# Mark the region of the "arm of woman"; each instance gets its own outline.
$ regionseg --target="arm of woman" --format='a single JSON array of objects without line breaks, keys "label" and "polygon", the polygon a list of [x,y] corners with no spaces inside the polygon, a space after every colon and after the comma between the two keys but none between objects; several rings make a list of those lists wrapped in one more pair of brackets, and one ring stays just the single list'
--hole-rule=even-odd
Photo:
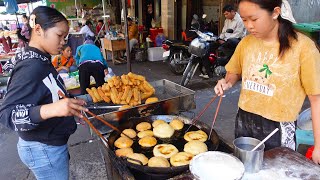
[{"label": "arm of woman", "polygon": [[57,68],[56,67],[57,72],[58,72],[63,69],[69,71],[69,68],[66,66],[61,66]]},{"label": "arm of woman", "polygon": [[[43,83],[47,78],[43,79],[43,75],[41,63],[40,61],[35,61],[35,63],[23,62],[16,66],[12,74],[7,94],[0,108],[0,121],[8,127],[16,131],[29,131],[38,128],[41,122],[52,117],[58,117],[75,115],[76,116],[82,117],[79,111],[83,110],[86,111],[86,108],[82,107],[85,102],[81,100],[67,99],[59,100],[57,94],[48,95],[49,88]],[[45,104],[51,96],[53,103]]]},{"label": "arm of woman", "polygon": [[228,72],[227,71],[226,77],[222,79],[220,79],[214,88],[215,93],[219,96],[223,95],[225,91],[229,89],[239,80],[240,80],[240,76],[239,74],[235,74]]},{"label": "arm of woman", "polygon": [[82,46],[77,47],[75,57],[74,56],[76,64],[78,67],[80,63],[80,61],[81,51],[80,53],[81,47],[84,45],[80,45]]},{"label": "arm of woman", "polygon": [[50,104],[42,105],[40,108],[40,115],[43,120],[46,120],[55,117],[75,116],[77,116],[81,118],[83,118],[83,115],[79,112],[84,111],[89,111],[83,106],[85,105],[85,101],[80,99],[66,98]]},{"label": "arm of woman", "polygon": [[311,105],[312,121],[313,126],[314,140],[315,144],[314,149],[312,156],[313,161],[317,164],[319,164],[320,162],[320,94],[318,95],[309,95],[308,97],[310,101]]}]

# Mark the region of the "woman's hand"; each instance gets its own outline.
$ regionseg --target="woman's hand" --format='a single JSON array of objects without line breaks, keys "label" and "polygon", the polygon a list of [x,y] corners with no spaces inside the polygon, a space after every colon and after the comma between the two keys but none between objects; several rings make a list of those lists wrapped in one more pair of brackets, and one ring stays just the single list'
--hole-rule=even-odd
[{"label": "woman's hand", "polygon": [[219,44],[221,44],[225,43],[225,41],[220,39],[218,40]]},{"label": "woman's hand", "polygon": [[60,70],[65,70],[69,72],[69,68],[65,66],[61,66],[57,68],[56,67],[57,72],[62,71]]},{"label": "woman's hand", "polygon": [[314,150],[312,154],[312,160],[317,164],[319,164],[320,162],[320,94],[316,95],[308,95],[309,100],[311,105],[311,116],[313,129],[314,141]]},{"label": "woman's hand", "polygon": [[41,116],[44,120],[55,117],[59,117],[76,116],[80,118],[83,118],[83,114],[82,116],[81,111],[87,111],[89,110],[83,106],[87,103],[85,101],[81,99],[66,98],[58,101],[57,102],[41,106],[40,110],[40,114]]},{"label": "woman's hand", "polygon": [[320,164],[320,148],[319,148],[315,146],[312,154],[312,159],[314,163],[319,164]]},{"label": "woman's hand", "polygon": [[219,96],[223,95],[225,93],[223,92],[231,88],[232,86],[233,85],[229,82],[225,82],[227,81],[224,79],[220,79],[214,88],[215,93]]},{"label": "woman's hand", "polygon": [[62,66],[61,68],[67,71],[69,71],[69,68],[65,66]]}]

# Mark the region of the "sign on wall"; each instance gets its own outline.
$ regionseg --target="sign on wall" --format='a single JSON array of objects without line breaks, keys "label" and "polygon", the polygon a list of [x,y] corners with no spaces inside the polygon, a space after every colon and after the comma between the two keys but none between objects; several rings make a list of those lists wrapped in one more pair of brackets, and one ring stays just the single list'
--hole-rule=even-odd
[{"label": "sign on wall", "polygon": [[[55,8],[62,12],[69,17],[76,17],[77,13],[75,4],[75,0],[47,0],[47,6],[49,6],[53,8]],[[91,9],[95,6],[102,3],[101,0],[92,0],[88,1],[82,0],[77,0],[77,6],[78,10],[85,9]]]}]

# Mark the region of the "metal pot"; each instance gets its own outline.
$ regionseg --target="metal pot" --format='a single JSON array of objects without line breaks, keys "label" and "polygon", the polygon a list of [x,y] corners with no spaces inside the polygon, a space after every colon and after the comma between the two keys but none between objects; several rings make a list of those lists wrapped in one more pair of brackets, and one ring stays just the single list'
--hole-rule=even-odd
[{"label": "metal pot", "polygon": [[[148,175],[162,177],[159,179],[166,179],[182,173],[189,169],[189,165],[175,167],[163,168],[158,168],[139,165],[130,163],[123,159],[117,157],[118,160],[126,164],[129,168],[134,170]],[[121,130],[129,128],[135,129],[136,125],[141,122],[149,122],[151,123],[156,120],[159,119],[169,122],[172,120],[177,118],[181,120],[186,124],[181,133],[184,133],[185,129],[192,123],[191,119],[185,117],[168,115],[156,115],[154,116],[143,117],[137,118],[132,118],[122,124],[120,124],[119,129]],[[209,150],[216,150],[219,144],[219,140],[218,136],[214,130],[213,131],[210,140],[206,142]],[[108,139],[108,145],[113,152],[113,154],[115,149],[114,144],[115,140],[121,135],[117,132],[113,131],[110,135]],[[193,130],[200,129],[204,131],[209,135],[210,127],[205,124],[199,121],[193,128]],[[183,147],[185,142],[179,142],[183,144],[179,144],[171,143],[179,149],[179,151],[183,151]],[[135,152],[138,153],[143,153],[141,152]]]},{"label": "metal pot", "polygon": [[306,130],[310,131],[314,130],[312,128],[312,121],[311,112],[311,108],[309,108],[305,110],[301,113],[299,115],[297,119],[297,127],[302,130]]},{"label": "metal pot", "polygon": [[233,141],[234,149],[234,155],[240,159],[243,163],[245,167],[245,171],[251,173],[255,173],[259,172],[262,167],[265,144],[260,145],[258,149],[254,151],[251,151],[254,147],[258,145],[261,141],[257,139],[249,137],[239,137]]}]

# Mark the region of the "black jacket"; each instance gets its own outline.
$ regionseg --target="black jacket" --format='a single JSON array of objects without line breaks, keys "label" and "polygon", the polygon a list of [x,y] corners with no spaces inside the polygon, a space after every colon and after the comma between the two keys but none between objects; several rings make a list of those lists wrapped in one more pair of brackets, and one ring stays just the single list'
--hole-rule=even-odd
[{"label": "black jacket", "polygon": [[63,80],[59,77],[57,72],[51,63],[51,56],[42,52],[35,48],[31,47],[27,47],[25,51],[16,55],[16,64],[12,72],[8,85],[8,91],[1,107],[0,108],[0,122],[4,124],[8,127],[18,132],[19,136],[26,141],[36,141],[50,145],[54,145],[58,146],[66,144],[70,135],[75,132],[76,128],[74,117],[59,117],[43,120],[40,115],[40,109],[41,105],[47,104],[58,101],[61,97],[57,96],[59,90],[66,94],[67,94],[63,84]]}]

